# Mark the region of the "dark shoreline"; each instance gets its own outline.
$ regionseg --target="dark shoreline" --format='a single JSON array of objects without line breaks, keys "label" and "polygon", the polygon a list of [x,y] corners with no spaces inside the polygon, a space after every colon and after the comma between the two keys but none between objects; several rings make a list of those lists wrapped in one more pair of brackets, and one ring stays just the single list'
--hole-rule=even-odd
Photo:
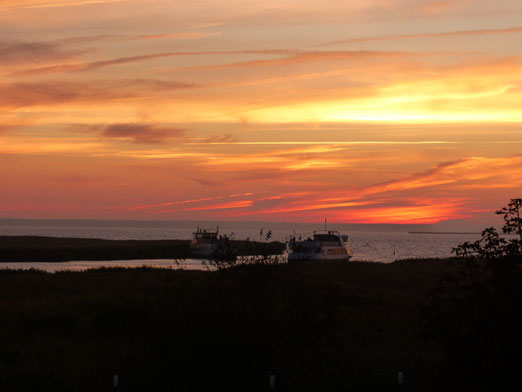
[{"label": "dark shoreline", "polygon": [[[66,238],[35,236],[0,236],[0,262],[59,262],[89,260],[99,261],[145,259],[183,259],[192,257],[190,251],[190,240],[116,240],[73,238]],[[284,249],[285,244],[278,242],[231,241],[239,256],[247,256],[259,254],[281,254]]]}]

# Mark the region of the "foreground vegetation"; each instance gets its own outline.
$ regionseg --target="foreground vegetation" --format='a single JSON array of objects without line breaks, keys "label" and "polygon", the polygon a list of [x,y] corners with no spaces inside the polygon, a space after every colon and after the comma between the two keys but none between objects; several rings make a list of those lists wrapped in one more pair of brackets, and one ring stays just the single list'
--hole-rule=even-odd
[{"label": "foreground vegetation", "polygon": [[148,269],[103,269],[85,272],[48,274],[37,271],[0,271],[0,391],[111,391],[114,374],[120,375],[121,391],[266,391],[270,374],[276,374],[277,391],[369,391],[397,389],[397,372],[404,371],[407,391],[518,391],[522,389],[518,358],[522,349],[522,240],[521,199],[513,199],[509,206],[499,211],[505,218],[504,233],[518,233],[518,239],[504,240],[491,228],[484,231],[482,239],[473,243],[464,243],[455,249],[456,257],[450,260],[403,260],[389,264],[346,262],[321,262],[290,265],[262,257],[247,265],[228,264],[214,272]]},{"label": "foreground vegetation", "polygon": [[502,229],[503,234],[514,234],[515,238],[507,239],[499,235],[494,227],[483,229],[482,238],[474,242],[465,242],[452,250],[456,255],[451,273],[445,275],[430,295],[421,318],[425,330],[440,344],[444,347],[448,367],[459,371],[459,380],[466,380],[466,387],[481,390],[520,390],[522,386],[518,358],[522,349],[522,316],[520,312],[522,306],[522,198],[511,199],[507,206],[496,211],[496,215],[502,215],[504,222]]},{"label": "foreground vegetation", "polygon": [[[481,376],[462,378],[460,360],[468,360],[466,351],[454,353],[437,335],[441,331],[422,313],[435,304],[428,297],[440,284],[440,279],[457,267],[440,260],[409,261],[388,264],[331,262],[297,265],[258,265],[240,266],[216,272],[148,269],[105,269],[79,273],[46,274],[38,271],[0,271],[0,391],[107,391],[112,390],[112,375],[119,374],[122,391],[260,391],[267,390],[269,374],[277,374],[277,391],[394,390],[397,386],[397,371],[405,371],[408,390],[428,391],[454,390],[480,380],[479,385],[488,386],[488,381]],[[519,342],[518,334],[505,335],[505,327],[499,326],[497,332],[506,341]],[[506,305],[505,313],[516,315],[520,310]],[[490,343],[485,340],[472,354],[480,353]],[[474,314],[474,323],[489,315]],[[429,314],[440,311],[436,306]]]}]

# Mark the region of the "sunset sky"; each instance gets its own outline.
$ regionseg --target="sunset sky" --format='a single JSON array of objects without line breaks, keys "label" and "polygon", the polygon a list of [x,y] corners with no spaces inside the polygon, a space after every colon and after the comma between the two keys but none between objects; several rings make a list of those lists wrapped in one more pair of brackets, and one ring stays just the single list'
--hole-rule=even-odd
[{"label": "sunset sky", "polygon": [[258,0],[0,0],[0,218],[173,219],[314,222],[379,223],[496,222],[492,211],[507,204],[510,198],[522,197],[522,2],[518,0]]}]

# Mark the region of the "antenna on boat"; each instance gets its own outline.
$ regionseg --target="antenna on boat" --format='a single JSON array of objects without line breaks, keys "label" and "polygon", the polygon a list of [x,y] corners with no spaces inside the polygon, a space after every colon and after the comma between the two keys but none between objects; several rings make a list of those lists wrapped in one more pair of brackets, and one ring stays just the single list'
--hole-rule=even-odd
[{"label": "antenna on boat", "polygon": [[327,219],[325,216],[325,229],[327,232]]}]

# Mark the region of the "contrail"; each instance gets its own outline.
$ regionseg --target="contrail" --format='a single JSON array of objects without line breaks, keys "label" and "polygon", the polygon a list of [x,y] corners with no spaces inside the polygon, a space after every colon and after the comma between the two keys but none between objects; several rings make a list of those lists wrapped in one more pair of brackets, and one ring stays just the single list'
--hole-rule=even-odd
[{"label": "contrail", "polygon": [[233,198],[253,195],[253,193],[248,192],[250,193],[234,194],[223,196],[204,198],[190,200],[178,201],[152,205],[141,206],[130,208],[130,210],[137,210],[154,208],[174,205],[194,203],[206,201],[218,200],[228,198]]}]

